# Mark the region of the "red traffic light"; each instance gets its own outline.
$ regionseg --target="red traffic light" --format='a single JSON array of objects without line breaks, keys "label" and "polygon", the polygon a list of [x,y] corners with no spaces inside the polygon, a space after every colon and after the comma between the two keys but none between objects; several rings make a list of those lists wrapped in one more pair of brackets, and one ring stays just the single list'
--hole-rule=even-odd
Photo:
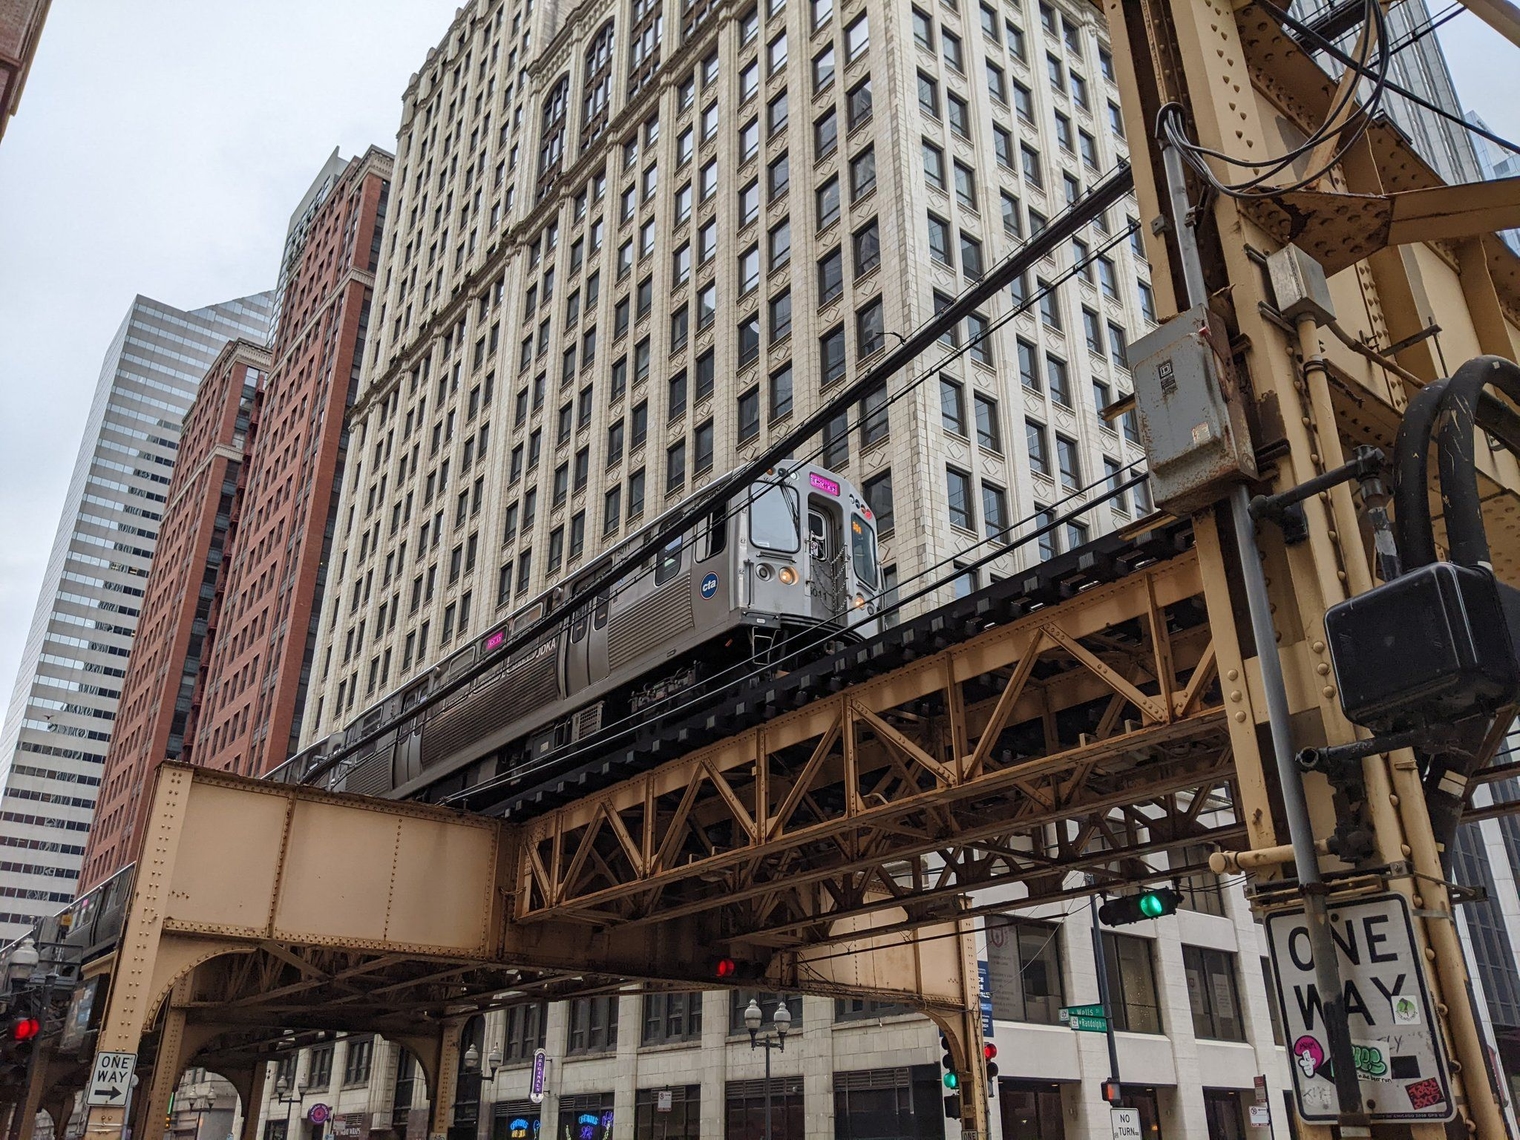
[{"label": "red traffic light", "polygon": [[32,1017],[22,1017],[14,1020],[11,1027],[11,1040],[18,1042],[30,1041],[41,1033],[41,1025],[39,1019]]},{"label": "red traffic light", "polygon": [[716,977],[720,980],[732,979],[738,975],[738,963],[733,959],[728,957],[718,958],[714,968]]},{"label": "red traffic light", "polygon": [[994,1059],[997,1055],[998,1051],[996,1045],[990,1042],[985,1042],[982,1050],[985,1059],[990,1060]]}]

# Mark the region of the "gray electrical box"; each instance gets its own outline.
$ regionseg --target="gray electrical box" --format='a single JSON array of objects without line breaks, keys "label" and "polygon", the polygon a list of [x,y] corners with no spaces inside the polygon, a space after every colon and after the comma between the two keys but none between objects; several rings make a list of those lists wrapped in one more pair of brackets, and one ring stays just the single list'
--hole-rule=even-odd
[{"label": "gray electrical box", "polygon": [[1254,454],[1223,324],[1205,305],[1198,305],[1178,315],[1131,345],[1130,356],[1141,440],[1146,452],[1153,496],[1164,509],[1182,518],[1222,498],[1231,484],[1257,476]]}]

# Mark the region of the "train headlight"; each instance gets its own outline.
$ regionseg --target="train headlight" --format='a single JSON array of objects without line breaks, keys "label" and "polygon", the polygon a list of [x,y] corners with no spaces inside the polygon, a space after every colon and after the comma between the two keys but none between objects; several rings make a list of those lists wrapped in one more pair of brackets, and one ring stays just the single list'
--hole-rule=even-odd
[{"label": "train headlight", "polygon": [[798,579],[797,571],[792,567],[786,566],[780,569],[778,576],[782,584],[789,585],[795,584]]},{"label": "train headlight", "polygon": [[866,600],[863,594],[858,594],[855,596],[854,603],[855,608],[864,608],[866,604]]},{"label": "train headlight", "polygon": [[760,563],[756,567],[756,576],[762,581],[768,581],[772,574],[772,569],[768,564]]}]

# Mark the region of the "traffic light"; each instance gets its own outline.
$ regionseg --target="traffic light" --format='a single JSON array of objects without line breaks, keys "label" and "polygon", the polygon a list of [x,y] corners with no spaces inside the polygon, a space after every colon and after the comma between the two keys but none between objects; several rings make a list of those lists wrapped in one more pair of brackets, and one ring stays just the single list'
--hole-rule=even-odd
[{"label": "traffic light", "polygon": [[711,961],[708,975],[719,983],[731,985],[763,978],[766,968],[766,963],[738,959],[728,956],[721,956]]},{"label": "traffic light", "polygon": [[990,1096],[999,1072],[999,1068],[995,1061],[998,1051],[996,1045],[991,1042],[984,1042],[982,1050],[985,1062],[986,1077]]},{"label": "traffic light", "polygon": [[942,1051],[942,1066],[944,1070],[942,1081],[945,1088],[952,1093],[959,1089],[961,1082],[948,1036],[941,1032],[940,1039]]},{"label": "traffic light", "polygon": [[38,1018],[27,1016],[13,1018],[10,1029],[9,1040],[13,1043],[29,1043],[41,1033],[41,1024]]},{"label": "traffic light", "polygon": [[1182,893],[1170,887],[1143,890],[1135,895],[1129,895],[1111,899],[1100,906],[1098,916],[1101,922],[1110,926],[1119,926],[1157,918],[1175,913],[1182,900]]}]

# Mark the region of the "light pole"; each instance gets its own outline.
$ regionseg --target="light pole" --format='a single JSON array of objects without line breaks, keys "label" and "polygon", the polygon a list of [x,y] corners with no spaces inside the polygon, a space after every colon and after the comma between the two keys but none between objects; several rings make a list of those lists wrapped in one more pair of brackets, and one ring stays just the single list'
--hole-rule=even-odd
[{"label": "light pole", "polygon": [[784,1000],[779,997],[773,1016],[774,1036],[768,1033],[761,1037],[759,1033],[764,1017],[757,999],[752,998],[744,1013],[744,1021],[749,1034],[752,1048],[763,1047],[765,1051],[765,1080],[764,1085],[765,1107],[765,1140],[772,1140],[771,1052],[772,1048],[784,1051],[784,1042],[791,1025],[792,1015]]}]

